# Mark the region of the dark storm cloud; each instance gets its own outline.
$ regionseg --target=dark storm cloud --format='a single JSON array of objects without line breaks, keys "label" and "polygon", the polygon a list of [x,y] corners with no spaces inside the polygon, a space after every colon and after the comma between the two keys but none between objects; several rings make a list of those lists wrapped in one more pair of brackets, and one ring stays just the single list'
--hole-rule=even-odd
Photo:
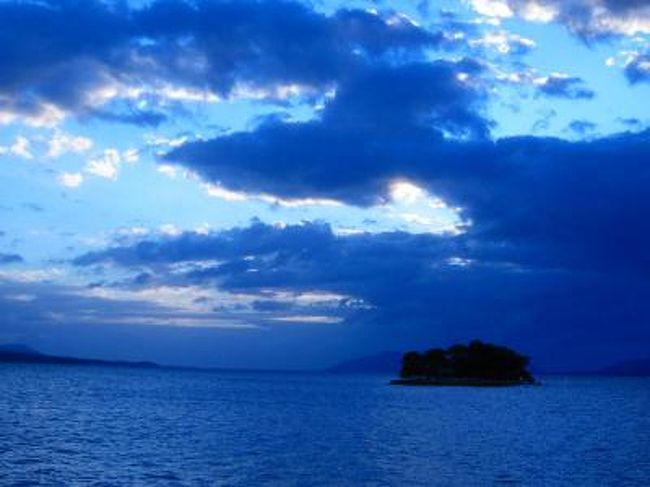
[{"label": "dark storm cloud", "polygon": [[[613,267],[647,273],[649,261],[644,246],[648,243],[650,208],[645,183],[650,174],[645,158],[650,145],[648,132],[620,135],[596,140],[570,142],[552,138],[514,137],[494,141],[488,138],[489,121],[482,117],[483,93],[472,80],[481,75],[481,68],[472,61],[412,63],[394,67],[376,66],[358,71],[341,83],[334,98],[327,103],[318,119],[300,123],[272,120],[249,132],[232,133],[211,140],[188,143],[166,155],[166,162],[178,162],[199,174],[204,180],[237,190],[254,193],[270,193],[284,198],[327,197],[361,206],[386,202],[390,180],[406,178],[463,209],[463,216],[474,223],[472,233],[507,245],[525,241],[524,252],[535,248],[534,260],[552,265],[592,268]],[[551,96],[590,97],[577,78],[555,78],[542,88]]]},{"label": "dark storm cloud", "polygon": [[341,10],[329,16],[318,13],[303,4],[289,1],[205,1],[159,0],[139,9],[131,9],[123,2],[65,0],[34,3],[11,1],[0,3],[0,44],[3,48],[0,82],[0,109],[36,117],[48,103],[64,110],[87,115],[98,114],[115,121],[155,124],[160,120],[148,113],[119,115],[97,110],[104,101],[96,92],[108,86],[164,85],[171,84],[215,91],[226,97],[238,82],[260,87],[291,83],[319,87],[329,84],[367,60],[390,53],[408,56],[416,55],[421,48],[438,45],[442,38],[440,34],[428,32],[399,17],[392,20],[360,10]]},{"label": "dark storm cloud", "polygon": [[578,77],[552,75],[547,78],[538,87],[539,94],[551,97],[576,100],[581,99],[591,99],[596,95],[593,91],[584,86],[584,81]]},{"label": "dark storm cloud", "polygon": [[[481,68],[472,60],[456,62],[414,63],[396,67],[381,65],[360,71],[341,84],[334,99],[328,102],[319,119],[303,123],[291,123],[274,120],[262,124],[254,131],[231,134],[207,141],[187,144],[173,151],[165,157],[167,162],[180,162],[195,171],[207,181],[223,184],[232,189],[247,191],[262,191],[285,197],[327,197],[362,205],[375,204],[385,199],[388,179],[402,176],[420,179],[429,168],[442,172],[455,169],[458,150],[470,150],[471,146],[447,141],[447,136],[478,141],[486,140],[491,124],[480,115],[484,94],[469,81],[461,81],[460,74],[472,78],[480,74]],[[496,169],[476,161],[467,163],[479,171]]]},{"label": "dark storm cloud", "polygon": [[[321,120],[302,123],[276,122],[264,125],[251,132],[235,133],[207,141],[191,143],[172,152],[168,158],[179,161],[209,181],[242,191],[271,193],[283,197],[315,197],[332,198],[359,205],[375,204],[386,200],[389,182],[396,178],[407,178],[462,209],[464,217],[474,222],[474,231],[508,242],[524,239],[548,249],[545,254],[587,266],[620,263],[647,273],[648,257],[644,250],[649,234],[645,221],[650,217],[650,206],[645,185],[650,173],[647,163],[650,133],[625,134],[589,141],[570,142],[552,138],[514,137],[493,141],[479,135],[463,139],[449,139],[441,135],[443,128],[436,125],[436,109],[458,114],[446,117],[446,124],[455,122],[461,127],[481,127],[480,118],[471,109],[477,101],[460,88],[453,89],[447,84],[454,76],[444,75],[429,66],[425,70],[435,72],[442,100],[411,89],[392,78],[385,93],[378,82],[366,93],[348,101],[344,85],[339,96],[326,107]],[[399,116],[391,117],[381,111],[387,107]],[[441,68],[443,73],[451,67],[444,64]]]}]

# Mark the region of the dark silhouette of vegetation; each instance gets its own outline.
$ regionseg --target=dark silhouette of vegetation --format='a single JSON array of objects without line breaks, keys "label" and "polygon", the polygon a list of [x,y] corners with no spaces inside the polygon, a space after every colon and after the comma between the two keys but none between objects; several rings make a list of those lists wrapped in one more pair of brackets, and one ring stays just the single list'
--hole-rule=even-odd
[{"label": "dark silhouette of vegetation", "polygon": [[468,345],[454,345],[447,349],[432,349],[423,353],[413,351],[405,353],[402,360],[401,377],[405,379],[415,379],[436,380],[459,379],[528,383],[535,383],[534,378],[528,370],[529,358],[515,351],[503,346],[498,346],[475,340]]}]

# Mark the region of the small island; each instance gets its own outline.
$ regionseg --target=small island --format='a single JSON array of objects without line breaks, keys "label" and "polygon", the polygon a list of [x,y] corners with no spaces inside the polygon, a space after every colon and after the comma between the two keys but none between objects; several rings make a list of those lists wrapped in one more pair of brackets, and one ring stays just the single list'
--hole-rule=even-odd
[{"label": "small island", "polygon": [[528,370],[529,358],[507,347],[494,345],[475,340],[466,345],[458,344],[445,349],[435,348],[422,353],[413,351],[405,353],[402,358],[402,365],[399,378],[391,381],[393,385],[436,386],[471,386],[490,387],[524,385],[537,383],[533,376]]}]

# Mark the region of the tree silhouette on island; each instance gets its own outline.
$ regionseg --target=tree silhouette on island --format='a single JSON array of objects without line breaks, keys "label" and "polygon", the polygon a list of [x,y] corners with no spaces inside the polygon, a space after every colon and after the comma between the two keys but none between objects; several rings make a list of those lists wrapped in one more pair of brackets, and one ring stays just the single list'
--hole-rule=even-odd
[{"label": "tree silhouette on island", "polygon": [[412,351],[404,354],[402,360],[402,367],[400,373],[400,379],[393,380],[390,384],[401,385],[457,385],[490,386],[533,384],[537,382],[528,370],[529,358],[507,347],[494,345],[475,340],[466,345],[457,344],[446,349],[434,348],[423,353]]}]

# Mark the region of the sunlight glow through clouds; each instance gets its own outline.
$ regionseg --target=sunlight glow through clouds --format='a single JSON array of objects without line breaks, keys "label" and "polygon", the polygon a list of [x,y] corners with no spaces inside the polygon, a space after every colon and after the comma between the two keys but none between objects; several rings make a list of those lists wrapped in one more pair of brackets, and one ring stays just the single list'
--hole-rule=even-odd
[{"label": "sunlight glow through clouds", "polygon": [[287,199],[261,193],[259,194],[252,194],[230,190],[220,185],[208,183],[203,183],[202,186],[206,191],[209,196],[231,202],[241,202],[255,200],[271,204],[289,208],[293,207],[312,206],[343,206],[343,204],[335,200],[318,198],[303,198]]},{"label": "sunlight glow through clouds", "polygon": [[400,219],[424,232],[458,234],[462,233],[462,229],[469,222],[463,222],[460,217],[461,209],[449,207],[443,200],[430,194],[422,188],[406,180],[398,180],[390,183],[390,190],[391,202],[384,206],[392,218]]},{"label": "sunlight glow through clouds", "polygon": [[[354,208],[336,200],[317,198],[306,198],[286,199],[265,194],[251,194],[230,190],[220,185],[208,183],[199,183],[209,196],[229,202],[248,203],[260,202],[286,209],[310,209],[318,215],[318,212],[327,210],[331,215],[346,215],[345,222],[334,226],[334,231],[339,235],[352,235],[369,231],[405,230],[404,225],[411,231],[417,233],[445,233],[458,234],[467,223],[460,219],[460,209],[450,207],[441,199],[430,194],[426,190],[407,180],[396,180],[389,183],[389,199],[385,203],[367,208]],[[362,223],[366,220],[377,222],[376,226],[372,227]],[[354,225],[351,215],[358,215],[359,221]],[[186,176],[198,180],[197,176],[187,174]],[[172,166],[169,172],[175,174],[175,167]]]}]

